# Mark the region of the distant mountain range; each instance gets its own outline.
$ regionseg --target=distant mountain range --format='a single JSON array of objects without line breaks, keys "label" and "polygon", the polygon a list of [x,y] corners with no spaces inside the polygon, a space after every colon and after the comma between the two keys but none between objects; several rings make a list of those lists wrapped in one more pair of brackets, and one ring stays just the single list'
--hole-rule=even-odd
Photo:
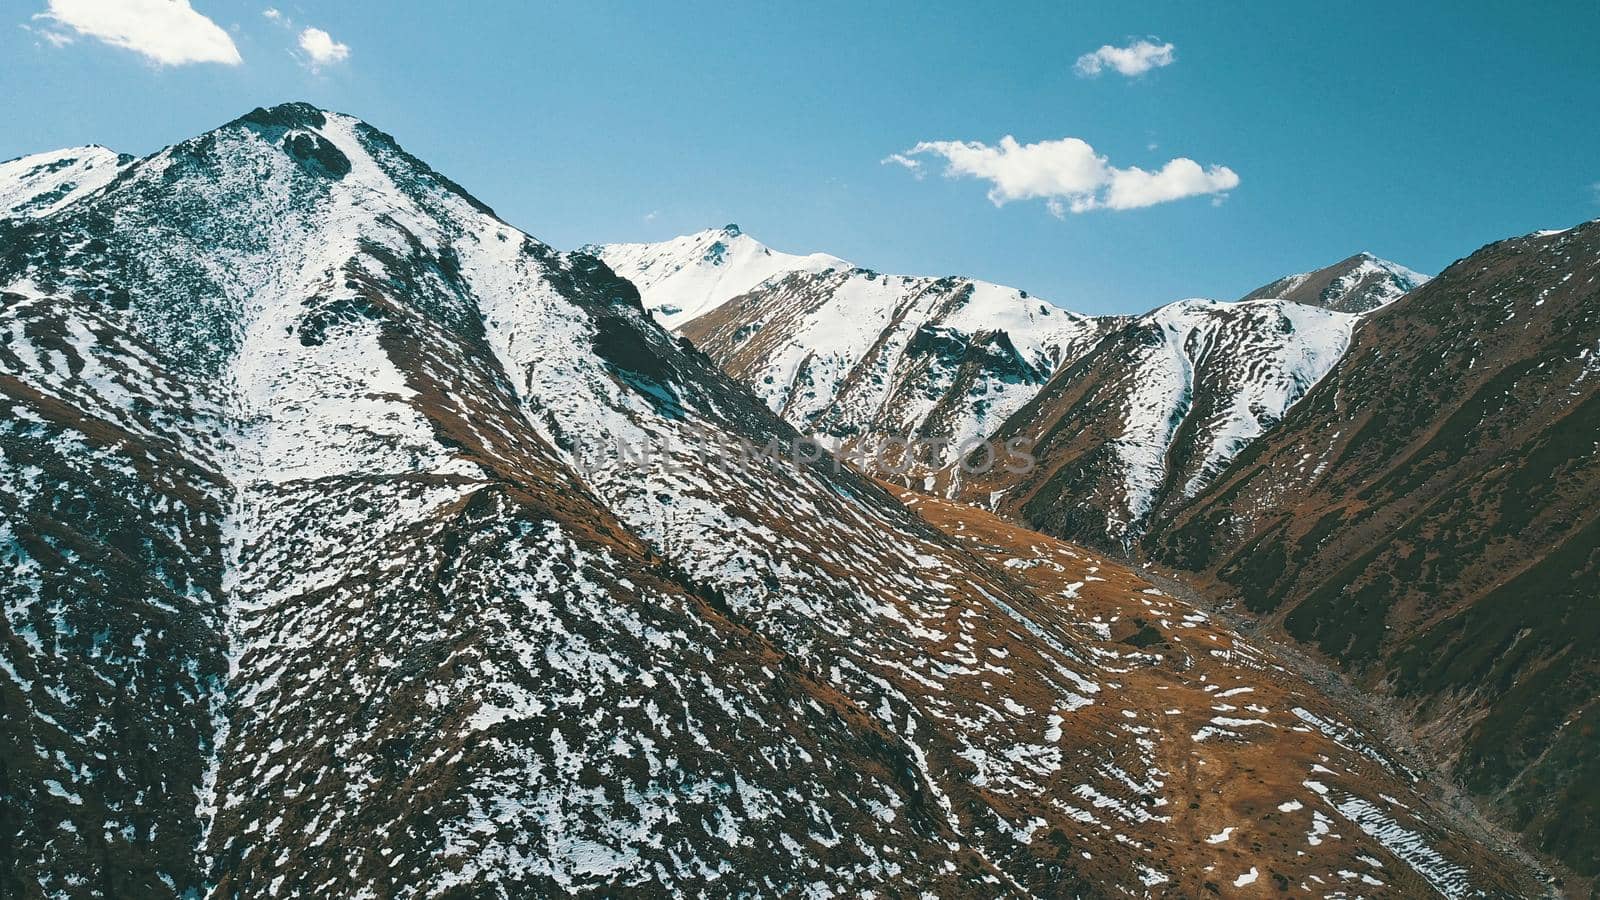
[{"label": "distant mountain range", "polygon": [[[1452,757],[1452,773],[1548,857],[1592,875],[1592,645],[1595,226],[1501,244],[1373,311],[1373,279],[1330,277],[1318,300],[1183,301],[1138,317],[1079,317],[1020,291],[965,279],[879,275],[830,257],[780,255],[729,227],[665,242],[561,252],[526,234],[367,122],[302,104],[264,108],[139,160],[88,147],[0,164],[0,831],[0,895],[17,897],[746,895],[1125,896],[1531,896],[1545,890],[1538,864],[1514,850],[1307,658],[1211,605],[1231,598],[1400,698]],[[846,452],[903,434],[953,441],[1030,437],[1040,465],[1016,480],[969,473],[949,449],[858,471],[803,438]],[[1179,580],[1134,571],[1133,552]]]},{"label": "distant mountain range", "polygon": [[[795,426],[841,444],[942,433],[1032,447],[1038,465],[1023,474],[924,458],[907,474],[897,458],[876,458],[878,476],[989,508],[1046,533],[1166,565],[1217,598],[1234,598],[1400,701],[1448,770],[1541,852],[1585,876],[1600,873],[1595,757],[1578,749],[1590,736],[1600,674],[1591,613],[1600,608],[1600,543],[1593,532],[1597,424],[1589,415],[1600,357],[1594,242],[1600,223],[1497,243],[1457,263],[1438,281],[1365,253],[1263,286],[1235,302],[1183,300],[1137,317],[1059,317],[1074,327],[1043,340],[1026,293],[954,279],[915,279],[841,267],[795,274],[779,271],[678,328]],[[907,349],[930,346],[923,320],[902,313],[940,289],[989,292],[973,318],[938,325],[948,352],[937,366]],[[808,375],[820,359],[832,377]]]},{"label": "distant mountain range", "polygon": [[[866,468],[881,476],[998,508],[1067,538],[1118,548],[1140,536],[1151,518],[1194,494],[1328,371],[1344,351],[1358,318],[1428,279],[1401,266],[1361,254],[1325,269],[1276,281],[1296,299],[1267,298],[1265,286],[1238,303],[1185,299],[1143,316],[1088,317],[1068,312],[1026,292],[962,278],[882,275],[822,254],[798,256],[771,251],[732,225],[656,244],[622,244],[591,248],[615,270],[639,284],[645,305],[753,391],[795,427],[843,450],[867,448]],[[1019,480],[998,467],[979,473],[957,461],[961,451],[991,437],[1031,445],[1042,465]],[[899,450],[917,439],[925,442],[909,461]]]}]

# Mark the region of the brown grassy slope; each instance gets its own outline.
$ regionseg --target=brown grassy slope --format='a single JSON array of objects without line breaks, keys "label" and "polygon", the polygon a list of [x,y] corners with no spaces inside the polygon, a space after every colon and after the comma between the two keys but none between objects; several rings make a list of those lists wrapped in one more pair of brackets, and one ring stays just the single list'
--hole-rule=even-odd
[{"label": "brown grassy slope", "polygon": [[[1142,812],[1167,821],[1128,821],[1122,808],[1068,796],[1104,823],[1086,828],[1088,836],[1108,827],[1133,837],[1131,844],[1092,842],[1096,858],[1086,864],[1110,877],[1147,859],[1158,859],[1171,880],[1151,889],[1158,896],[1278,896],[1285,890],[1318,896],[1343,889],[1370,896],[1434,896],[1430,883],[1335,808],[1360,794],[1465,866],[1490,865],[1498,873],[1477,887],[1514,896],[1533,896],[1538,890],[1518,864],[1494,858],[1447,827],[1429,785],[1263,647],[1249,642],[1206,613],[1155,588],[1124,565],[1087,549],[1024,529],[978,508],[903,491],[902,499],[975,555],[1020,577],[1040,599],[1040,608],[1020,611],[1043,620],[1069,621],[1082,645],[1116,680],[1096,704],[1073,712],[1064,724],[1067,776],[1117,767],[1152,773]],[[994,702],[1009,696],[1028,704],[1028,684],[999,682]],[[1234,881],[1255,869],[1256,881],[1235,888]]]},{"label": "brown grassy slope", "polygon": [[1600,755],[1593,751],[1600,713],[1600,408],[1600,222],[1562,232],[1509,240],[1485,247],[1365,323],[1342,362],[1271,432],[1143,545],[1148,555],[1196,574],[1222,596],[1238,596],[1253,610],[1404,698],[1463,784],[1482,797],[1535,847],[1587,876],[1600,872]]}]

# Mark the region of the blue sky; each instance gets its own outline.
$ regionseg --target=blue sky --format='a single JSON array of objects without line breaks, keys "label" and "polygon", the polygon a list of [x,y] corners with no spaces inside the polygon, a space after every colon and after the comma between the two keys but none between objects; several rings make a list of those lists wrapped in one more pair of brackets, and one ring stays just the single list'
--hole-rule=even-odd
[{"label": "blue sky", "polygon": [[[0,158],[91,141],[141,155],[262,106],[297,98],[364,117],[470,189],[512,223],[557,246],[661,238],[732,222],[779,250],[830,252],[886,272],[970,275],[1017,286],[1082,312],[1136,312],[1182,296],[1234,297],[1283,273],[1317,267],[1363,249],[1430,273],[1493,239],[1600,217],[1600,3],[1402,3],[887,3],[418,3],[414,2],[264,3],[188,0],[219,29],[144,29],[116,12],[167,0],[7,0],[0,36]],[[1082,55],[1139,41],[1170,48],[1143,74],[1080,72]],[[1109,186],[1115,173],[1156,172],[1178,157],[1198,163],[1177,191],[1202,194],[1129,209],[1160,195],[1164,181],[1131,174],[1132,194]],[[884,159],[925,143],[917,171]],[[1011,155],[996,149],[1008,134],[1026,151]],[[968,174],[945,178],[947,158]]]}]

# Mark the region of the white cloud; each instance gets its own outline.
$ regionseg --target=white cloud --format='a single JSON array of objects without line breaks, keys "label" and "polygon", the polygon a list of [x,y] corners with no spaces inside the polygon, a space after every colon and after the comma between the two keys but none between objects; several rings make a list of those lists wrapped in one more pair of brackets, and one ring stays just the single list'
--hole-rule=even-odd
[{"label": "white cloud", "polygon": [[[36,16],[110,45],[135,51],[160,65],[173,66],[195,63],[215,63],[237,66],[242,60],[234,43],[227,33],[213,21],[192,8],[187,0],[49,0],[47,11]],[[45,32],[47,39],[57,46],[70,41],[61,41]]]},{"label": "white cloud", "polygon": [[883,164],[891,164],[898,165],[912,172],[918,180],[922,179],[925,175],[921,161],[900,153],[893,153],[879,162]]},{"label": "white cloud", "polygon": [[1066,138],[1023,145],[1008,134],[995,147],[979,142],[943,141],[923,142],[896,156],[911,162],[926,154],[946,160],[945,176],[950,178],[971,177],[990,182],[989,199],[997,206],[1016,200],[1044,199],[1050,212],[1056,216],[1099,209],[1123,210],[1144,207],[1198,195],[1218,195],[1239,185],[1239,176],[1226,166],[1203,167],[1188,158],[1175,158],[1154,172],[1135,167],[1117,168],[1080,138]]},{"label": "white cloud", "polygon": [[282,19],[282,14],[277,8],[269,7],[263,10],[263,16],[269,20],[278,21]]},{"label": "white cloud", "polygon": [[1074,68],[1081,77],[1096,77],[1107,67],[1125,76],[1131,77],[1174,63],[1174,45],[1170,43],[1156,43],[1150,40],[1140,39],[1125,47],[1105,45],[1095,51],[1079,56]]},{"label": "white cloud", "polygon": [[1159,170],[1151,172],[1135,167],[1111,170],[1111,180],[1106,192],[1104,206],[1113,209],[1128,209],[1144,207],[1200,195],[1217,195],[1237,187],[1240,182],[1238,175],[1228,167],[1214,165],[1206,169],[1191,159],[1181,157],[1169,161]]},{"label": "white cloud", "polygon": [[[52,47],[61,48],[75,43],[75,38],[68,34],[43,28],[34,28],[25,23],[18,25],[25,32],[37,36],[41,41],[49,43]],[[36,41],[35,46],[44,46],[40,42]],[[35,16],[36,20],[42,16]]]},{"label": "white cloud", "polygon": [[309,26],[301,32],[298,42],[301,49],[306,53],[314,67],[340,62],[348,58],[350,49],[347,45],[334,40],[328,32]]}]

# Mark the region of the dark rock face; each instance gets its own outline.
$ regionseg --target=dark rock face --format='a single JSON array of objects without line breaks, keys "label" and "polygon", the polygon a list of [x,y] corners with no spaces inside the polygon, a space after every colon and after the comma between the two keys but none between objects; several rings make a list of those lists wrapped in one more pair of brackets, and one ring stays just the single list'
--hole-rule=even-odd
[{"label": "dark rock face", "polygon": [[350,173],[351,167],[349,159],[330,142],[315,135],[299,133],[285,137],[285,148],[291,156],[301,161],[309,168],[335,178],[341,178]]},{"label": "dark rock face", "polygon": [[246,123],[285,130],[298,128],[319,129],[326,125],[326,117],[322,110],[308,103],[301,101],[280,104],[270,108],[257,108],[236,120],[234,124]]},{"label": "dark rock face", "polygon": [[1600,757],[1590,750],[1600,715],[1600,518],[1600,224],[1590,223],[1567,231],[1502,241],[1461,260],[1423,288],[1371,316],[1338,366],[1270,433],[1144,544],[1149,553],[1176,566],[1202,572],[1249,606],[1413,704],[1419,724],[1451,758],[1459,778],[1536,846],[1588,876],[1600,872]]}]

